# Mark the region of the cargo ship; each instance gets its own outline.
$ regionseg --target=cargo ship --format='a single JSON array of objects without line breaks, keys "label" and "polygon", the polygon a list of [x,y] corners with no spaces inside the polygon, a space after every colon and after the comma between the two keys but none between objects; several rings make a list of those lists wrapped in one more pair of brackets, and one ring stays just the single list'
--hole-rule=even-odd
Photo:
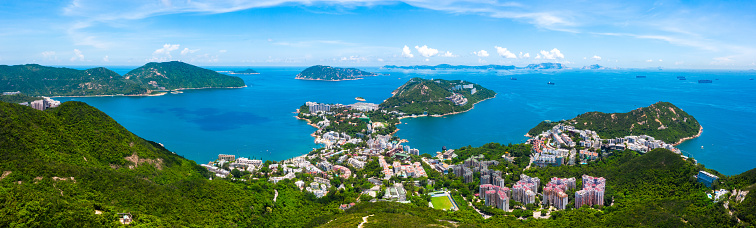
[{"label": "cargo ship", "polygon": [[546,83],[549,85],[554,85],[556,83],[550,82]]},{"label": "cargo ship", "polygon": [[698,83],[712,83],[712,80],[698,80]]}]

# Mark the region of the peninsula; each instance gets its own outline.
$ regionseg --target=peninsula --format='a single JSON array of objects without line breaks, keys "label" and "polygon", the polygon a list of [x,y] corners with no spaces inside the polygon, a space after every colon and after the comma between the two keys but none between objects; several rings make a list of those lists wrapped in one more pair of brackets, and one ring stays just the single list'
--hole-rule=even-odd
[{"label": "peninsula", "polygon": [[551,128],[561,123],[583,130],[594,130],[602,139],[618,138],[633,135],[647,135],[663,141],[670,144],[677,143],[682,139],[686,138],[697,137],[702,132],[702,127],[695,118],[671,103],[667,102],[658,102],[649,106],[636,109],[626,113],[613,113],[591,112],[585,113],[569,120],[557,122],[544,121],[540,123],[528,132],[528,135],[534,136]]},{"label": "peninsula", "polygon": [[308,68],[299,73],[294,79],[309,80],[338,81],[347,80],[353,80],[362,79],[362,77],[377,76],[378,74],[373,73],[364,71],[354,68],[343,68],[327,66],[320,65],[316,65]]},{"label": "peninsula", "polygon": [[175,62],[149,63],[122,76],[106,68],[101,67],[84,70],[43,66],[36,64],[18,65],[12,66],[0,65],[0,91],[16,91],[33,96],[91,96],[114,95],[133,95],[138,96],[149,95],[156,91],[202,88],[229,88],[244,87],[244,82],[241,78],[223,75],[216,72],[181,62]]},{"label": "peninsula", "polygon": [[426,79],[418,78],[413,78],[392,92],[392,96],[379,105],[380,107],[388,111],[396,111],[412,115],[443,115],[463,112],[472,109],[475,104],[481,101],[495,97],[496,93],[493,91],[476,84],[460,80]]}]

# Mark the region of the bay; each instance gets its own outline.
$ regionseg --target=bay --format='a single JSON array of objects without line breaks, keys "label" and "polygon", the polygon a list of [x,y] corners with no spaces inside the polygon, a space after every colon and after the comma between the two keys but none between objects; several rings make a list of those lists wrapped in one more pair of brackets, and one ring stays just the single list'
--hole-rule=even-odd
[{"label": "bay", "polygon": [[[637,70],[481,71],[389,70],[367,67],[361,69],[390,75],[370,77],[361,80],[334,82],[294,80],[294,76],[306,67],[253,67],[260,75],[240,75],[249,87],[238,89],[218,89],[186,90],[182,93],[151,97],[108,97],[58,98],[62,101],[76,100],[85,102],[105,112],[134,133],[146,139],[162,143],[170,150],[200,163],[212,160],[222,153],[268,160],[281,160],[308,153],[311,149],[319,147],[310,135],[316,129],[293,117],[295,109],[308,101],[349,104],[357,102],[354,97],[363,97],[368,102],[379,103],[391,96],[392,91],[413,77],[467,80],[496,91],[497,97],[477,104],[470,112],[442,117],[408,118],[402,120],[397,136],[409,140],[408,145],[425,153],[433,154],[443,146],[454,148],[470,145],[479,146],[489,142],[506,143],[520,143],[526,140],[525,133],[541,121],[569,119],[588,111],[625,112],[661,101],[671,102],[695,117],[705,127],[701,137],[684,142],[679,148],[708,167],[729,175],[737,174],[756,167],[756,152],[751,145],[756,142],[756,81],[748,79],[756,77],[755,71],[666,70],[646,69]],[[108,67],[121,75],[137,67]],[[206,67],[215,70],[242,70],[246,67]],[[712,79],[712,84],[698,84],[699,79]],[[676,76],[685,76],[687,80],[678,80]],[[640,74],[647,78],[635,78]]]}]

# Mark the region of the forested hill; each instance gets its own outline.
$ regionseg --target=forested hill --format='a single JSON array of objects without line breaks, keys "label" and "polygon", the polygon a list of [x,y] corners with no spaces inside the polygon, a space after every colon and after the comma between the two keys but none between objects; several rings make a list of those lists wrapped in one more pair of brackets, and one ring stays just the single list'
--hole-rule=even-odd
[{"label": "forested hill", "polygon": [[[647,107],[639,108],[626,113],[613,113],[591,112],[585,113],[565,122],[572,125],[579,129],[587,129],[596,131],[602,139],[622,137],[632,135],[648,135],[668,143],[675,143],[683,138],[690,137],[697,135],[701,127],[695,118],[676,106],[668,102],[658,102]],[[539,134],[557,124],[556,122],[543,122],[529,131],[528,134],[533,135]]]},{"label": "forested hill", "polygon": [[35,96],[73,96],[106,95],[124,94],[129,95],[146,93],[148,88],[141,83],[129,80],[108,69],[102,67],[83,70],[42,66],[37,64],[28,64],[14,66],[0,65],[0,91],[19,91],[25,94]]},{"label": "forested hill", "polygon": [[122,76],[106,68],[101,67],[84,70],[65,68],[50,67],[33,64],[9,66],[0,64],[0,91],[4,92],[17,91],[33,96],[82,96],[105,95],[146,95],[152,90],[170,90],[183,88],[232,87],[244,87],[244,81],[239,77],[223,75],[214,71],[175,61],[160,63],[149,63]]},{"label": "forested hill", "polygon": [[[380,104],[381,108],[389,110],[395,110],[409,114],[422,114],[427,111],[429,115],[438,115],[469,110],[477,102],[494,97],[496,93],[479,85],[461,80],[448,80],[438,79],[430,80],[419,78],[413,78],[392,92],[393,96]],[[457,93],[463,96],[467,99],[467,103],[463,105],[457,105],[448,99],[453,93]],[[455,86],[462,86],[464,85],[473,85],[476,91],[473,95],[471,89],[454,89]]]},{"label": "forested hill", "polygon": [[368,76],[377,76],[377,74],[360,70],[353,68],[343,68],[327,66],[317,65],[305,69],[296,76],[295,79],[310,80],[340,81],[341,80],[353,80]]},{"label": "forested hill", "polygon": [[[244,218],[251,219],[253,213],[261,214],[265,207],[256,204],[256,197],[268,198],[268,190],[260,190],[255,197],[250,192],[242,191],[229,182],[208,181],[209,173],[194,162],[183,158],[167,150],[158,144],[134,135],[104,113],[84,103],[78,102],[65,102],[59,107],[41,111],[15,104],[0,102],[0,173],[0,227],[26,226],[31,227],[108,227],[117,225],[117,213],[131,212],[140,224],[150,226],[232,226],[226,219],[240,221]],[[95,214],[96,209],[103,214]]]},{"label": "forested hill", "polygon": [[224,75],[211,70],[202,68],[178,61],[173,61],[169,62],[164,62],[160,63],[152,62],[131,71],[123,76],[127,79],[137,81],[154,89],[161,87],[169,90],[189,88],[212,88],[235,87],[242,87],[245,85],[243,80],[239,77]]}]

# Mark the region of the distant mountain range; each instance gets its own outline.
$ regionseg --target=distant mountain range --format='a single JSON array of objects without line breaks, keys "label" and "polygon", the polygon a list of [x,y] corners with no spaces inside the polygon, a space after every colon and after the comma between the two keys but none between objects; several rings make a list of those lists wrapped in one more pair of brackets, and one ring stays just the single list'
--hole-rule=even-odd
[{"label": "distant mountain range", "polygon": [[25,94],[35,96],[82,96],[105,95],[145,95],[157,90],[169,90],[195,88],[215,88],[244,87],[244,82],[241,78],[220,74],[214,71],[198,67],[183,62],[174,61],[158,63],[152,62],[133,70],[122,76],[109,69],[101,67],[84,70],[43,66],[36,64],[17,65],[13,66],[0,65],[0,91],[19,91]]},{"label": "distant mountain range", "polygon": [[374,73],[364,71],[354,68],[343,68],[327,66],[320,65],[316,65],[308,68],[299,73],[294,79],[309,80],[339,81],[344,80],[355,80],[363,78],[361,77],[374,76],[379,75]]},{"label": "distant mountain range", "polygon": [[511,65],[486,65],[478,66],[458,65],[440,64],[435,66],[421,65],[407,66],[403,66],[387,65],[382,67],[382,69],[404,69],[427,70],[506,70],[529,69],[568,69],[560,63],[542,63],[538,64],[530,64],[525,67],[518,67]]}]

